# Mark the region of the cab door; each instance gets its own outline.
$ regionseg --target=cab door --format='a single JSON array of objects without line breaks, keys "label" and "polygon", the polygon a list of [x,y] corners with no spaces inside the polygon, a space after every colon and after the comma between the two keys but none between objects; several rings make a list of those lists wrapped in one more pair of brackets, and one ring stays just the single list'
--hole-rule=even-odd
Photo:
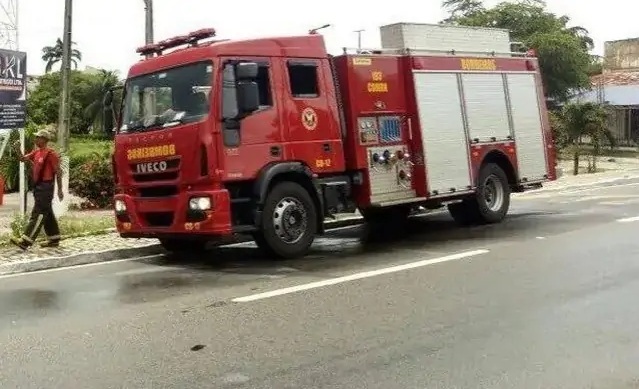
[{"label": "cab door", "polygon": [[222,71],[220,72],[219,85],[223,85],[224,79],[225,65],[231,61],[239,61],[254,62],[258,64],[258,76],[257,80],[260,100],[260,109],[249,116],[241,120],[238,128],[228,128],[222,122],[222,158],[224,162],[223,171],[223,180],[228,181],[253,179],[259,170],[268,163],[283,160],[282,152],[274,152],[282,142],[283,136],[279,111],[280,105],[273,95],[273,85],[279,82],[273,78],[278,72],[273,72],[273,59],[266,57],[228,57],[221,60]]},{"label": "cab door", "polygon": [[315,173],[326,173],[344,170],[344,158],[342,148],[342,140],[336,101],[335,90],[328,59],[317,59],[283,58],[281,64],[285,87],[278,90],[282,95],[280,99],[284,103],[282,109],[285,139],[284,149],[287,160],[300,161],[305,162]]}]

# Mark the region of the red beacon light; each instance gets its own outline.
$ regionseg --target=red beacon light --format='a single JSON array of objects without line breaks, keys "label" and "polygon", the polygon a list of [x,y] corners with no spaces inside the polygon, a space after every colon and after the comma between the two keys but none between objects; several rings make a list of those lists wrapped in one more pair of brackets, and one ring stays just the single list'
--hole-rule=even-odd
[{"label": "red beacon light", "polygon": [[204,28],[206,29],[202,29],[194,31],[188,34],[187,38],[188,38],[190,44],[197,44],[198,41],[205,39],[211,38],[216,36],[216,30],[213,28]]},{"label": "red beacon light", "polygon": [[162,50],[172,48],[183,45],[189,43],[189,37],[187,36],[175,36],[177,37],[170,38],[159,42],[158,45]]},{"label": "red beacon light", "polygon": [[147,44],[136,49],[136,53],[137,53],[144,56],[153,54],[157,53],[161,51],[160,47],[156,44]]},{"label": "red beacon light", "polygon": [[155,44],[151,44],[143,46],[137,49],[136,52],[142,55],[158,54],[160,55],[164,50],[188,44],[195,46],[199,40],[210,38],[216,35],[215,29],[211,28],[207,29],[201,29],[182,36],[177,36],[163,40]]}]

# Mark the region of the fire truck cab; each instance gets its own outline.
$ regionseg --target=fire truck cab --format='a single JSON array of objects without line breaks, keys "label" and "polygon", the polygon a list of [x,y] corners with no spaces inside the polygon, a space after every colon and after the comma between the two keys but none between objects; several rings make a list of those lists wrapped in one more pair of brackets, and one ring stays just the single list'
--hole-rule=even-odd
[{"label": "fire truck cab", "polygon": [[[471,30],[402,24],[382,27],[382,48],[328,55],[321,34],[236,41],[214,40],[214,30],[201,30],[138,49],[145,58],[131,67],[125,86],[118,123],[105,123],[116,128],[114,156],[116,227],[122,237],[157,237],[169,252],[201,250],[211,240],[240,233],[252,235],[258,245],[276,257],[292,258],[306,254],[317,233],[324,233],[324,219],[359,209],[368,223],[406,219],[412,207],[422,205],[431,208],[447,206],[454,219],[463,224],[500,222],[508,211],[510,194],[555,178],[555,157],[546,114],[542,84],[537,60],[525,53],[511,53],[509,38],[498,30]],[[112,104],[106,104],[107,118],[111,117]],[[454,41],[459,47],[441,48]]]}]

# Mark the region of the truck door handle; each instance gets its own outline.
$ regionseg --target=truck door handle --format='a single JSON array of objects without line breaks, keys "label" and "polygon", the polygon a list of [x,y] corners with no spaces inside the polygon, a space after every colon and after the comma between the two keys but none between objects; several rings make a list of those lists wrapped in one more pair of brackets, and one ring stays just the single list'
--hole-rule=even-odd
[{"label": "truck door handle", "polygon": [[274,146],[270,148],[270,152],[271,156],[276,157],[280,156],[281,152],[281,148],[278,146]]},{"label": "truck door handle", "polygon": [[329,143],[325,143],[324,145],[323,143],[323,151],[326,152],[330,152],[331,150],[331,145]]}]

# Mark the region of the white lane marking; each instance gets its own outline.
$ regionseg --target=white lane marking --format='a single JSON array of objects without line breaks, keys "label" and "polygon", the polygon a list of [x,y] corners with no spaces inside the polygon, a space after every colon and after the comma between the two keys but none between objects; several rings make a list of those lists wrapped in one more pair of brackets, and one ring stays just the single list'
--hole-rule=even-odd
[{"label": "white lane marking", "polygon": [[163,257],[165,255],[150,255],[146,256],[122,259],[100,262],[85,264],[76,265],[56,268],[40,270],[29,272],[18,273],[12,274],[0,275],[0,279],[4,279],[46,273],[69,270],[98,266],[114,264],[125,262],[143,260]]},{"label": "white lane marking", "polygon": [[622,223],[627,223],[632,222],[639,221],[639,216],[634,216],[636,217],[631,217],[619,219],[616,221]]},{"label": "white lane marking", "polygon": [[547,239],[545,237],[541,236],[537,236],[536,239],[541,240]]},{"label": "white lane marking", "polygon": [[340,277],[300,285],[247,296],[239,297],[232,300],[234,302],[249,302],[303,291],[316,288],[324,287],[371,277],[408,270],[440,263],[450,261],[462,259],[489,253],[489,250],[483,249],[478,250],[463,252],[442,257],[419,261],[401,265],[370,271],[362,272]]}]

